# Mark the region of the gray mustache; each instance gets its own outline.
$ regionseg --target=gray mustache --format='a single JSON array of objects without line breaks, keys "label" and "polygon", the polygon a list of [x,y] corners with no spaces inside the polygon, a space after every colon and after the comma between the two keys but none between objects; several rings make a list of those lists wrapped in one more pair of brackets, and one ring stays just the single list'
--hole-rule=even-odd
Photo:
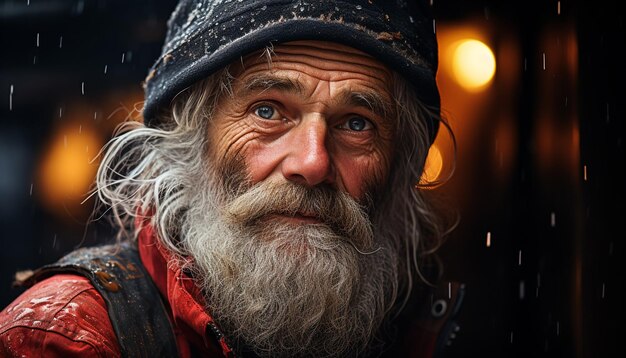
[{"label": "gray mustache", "polygon": [[248,190],[232,199],[224,208],[224,216],[228,222],[235,224],[254,225],[263,217],[274,214],[293,216],[300,214],[315,217],[328,226],[336,233],[347,238],[351,242],[364,249],[372,245],[373,232],[371,223],[364,207],[346,193],[327,186],[323,186],[310,188],[290,182],[280,183],[267,183],[261,182],[254,185]]}]

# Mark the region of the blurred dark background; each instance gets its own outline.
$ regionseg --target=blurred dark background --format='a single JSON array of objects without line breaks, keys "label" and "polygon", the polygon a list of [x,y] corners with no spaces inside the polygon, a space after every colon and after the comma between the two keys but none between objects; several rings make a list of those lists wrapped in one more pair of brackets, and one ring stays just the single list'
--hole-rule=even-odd
[{"label": "blurred dark background", "polygon": [[[624,159],[625,39],[624,16],[611,1],[501,1],[433,0],[432,4],[437,20],[435,26],[440,41],[440,82],[444,111],[456,136],[458,147],[455,177],[434,191],[448,206],[458,208],[462,221],[439,253],[446,267],[444,279],[466,282],[468,291],[459,319],[462,327],[449,350],[450,356],[515,357],[592,357],[625,356],[624,329],[625,194]],[[176,2],[139,0],[1,0],[0,5],[0,304],[3,308],[21,292],[10,287],[15,272],[51,262],[77,246],[95,244],[112,235],[106,222],[88,223],[95,200],[86,198],[98,163],[96,155],[116,126],[139,106],[142,99],[141,81],[159,54],[167,19]],[[432,154],[432,176],[442,178],[449,174],[452,152],[449,138],[443,130]],[[480,57],[476,65],[468,59],[474,55],[457,51],[466,40],[479,40],[495,58],[495,76],[489,77],[489,58]],[[463,70],[472,75],[487,72],[484,84],[464,83]],[[459,68],[459,63],[478,67]]]}]

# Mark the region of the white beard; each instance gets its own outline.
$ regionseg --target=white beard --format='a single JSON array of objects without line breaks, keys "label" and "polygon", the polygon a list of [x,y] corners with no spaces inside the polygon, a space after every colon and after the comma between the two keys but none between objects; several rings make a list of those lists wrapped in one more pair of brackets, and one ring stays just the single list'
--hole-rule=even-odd
[{"label": "white beard", "polygon": [[[192,270],[197,283],[204,293],[208,312],[213,315],[232,343],[237,347],[245,346],[261,356],[283,357],[290,356],[354,356],[368,348],[395,300],[398,278],[398,255],[385,240],[374,238],[369,220],[357,203],[346,195],[341,202],[311,201],[317,213],[340,205],[349,216],[332,213],[319,224],[298,225],[277,220],[267,220],[267,210],[276,210],[277,202],[266,206],[265,201],[280,201],[280,211],[293,213],[310,207],[288,204],[307,202],[308,195],[301,188],[289,183],[292,190],[261,183],[248,190],[242,195],[224,195],[224,187],[209,183],[206,175],[202,186],[208,190],[200,192],[195,188],[183,220],[181,235],[183,245],[193,258]],[[363,250],[372,251],[375,245],[377,249],[371,254],[361,254]],[[338,216],[341,222],[325,223]]]}]

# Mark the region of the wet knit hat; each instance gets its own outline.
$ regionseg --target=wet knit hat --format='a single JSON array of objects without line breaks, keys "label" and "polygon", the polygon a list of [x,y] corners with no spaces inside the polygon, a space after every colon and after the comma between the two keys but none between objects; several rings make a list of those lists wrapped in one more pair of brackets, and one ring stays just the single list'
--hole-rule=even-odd
[{"label": "wet knit hat", "polygon": [[[297,1],[275,0],[181,0],[168,21],[168,31],[161,56],[153,66],[146,80],[144,118],[146,125],[154,127],[159,126],[157,115],[159,108],[168,106],[177,94],[194,83],[210,75],[245,55],[270,45],[297,40],[318,40],[340,43],[366,52],[398,73],[414,86],[421,101],[438,113],[440,106],[439,94],[435,80],[437,68],[437,45],[433,21],[423,0],[303,0]],[[430,120],[428,124],[431,140],[435,137],[438,126],[437,120]]]}]

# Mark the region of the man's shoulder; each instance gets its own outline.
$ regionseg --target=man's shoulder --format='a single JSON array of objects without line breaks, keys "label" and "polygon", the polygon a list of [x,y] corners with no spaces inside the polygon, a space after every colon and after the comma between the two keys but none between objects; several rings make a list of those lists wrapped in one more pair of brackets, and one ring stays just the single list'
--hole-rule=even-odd
[{"label": "man's shoulder", "polygon": [[54,356],[66,356],[74,354],[78,356],[92,355],[110,357],[119,356],[119,349],[114,331],[108,316],[106,303],[86,277],[69,274],[57,274],[38,283],[26,291],[0,313],[0,356],[36,355],[44,350]]}]

